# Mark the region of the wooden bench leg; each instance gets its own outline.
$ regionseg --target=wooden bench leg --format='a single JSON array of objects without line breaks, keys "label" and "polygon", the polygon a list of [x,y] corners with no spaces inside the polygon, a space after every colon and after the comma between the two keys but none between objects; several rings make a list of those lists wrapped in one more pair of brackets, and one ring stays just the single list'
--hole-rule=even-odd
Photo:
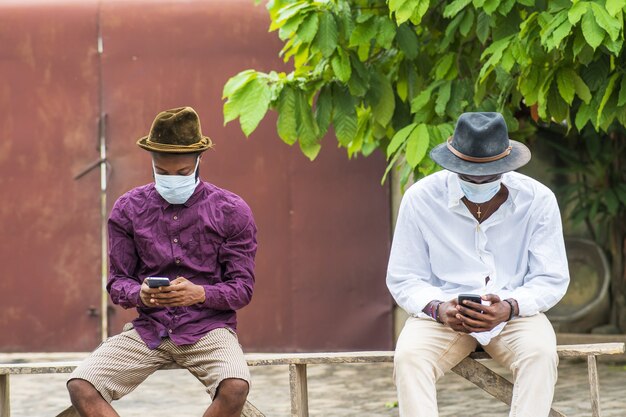
[{"label": "wooden bench leg", "polygon": [[588,375],[590,388],[590,392],[592,413],[592,417],[600,417],[600,406],[599,387],[599,383],[597,367],[596,356],[594,355],[587,355],[588,369]]},{"label": "wooden bench leg", "polygon": [[[509,406],[511,405],[513,389],[513,384],[484,365],[471,358],[468,357],[464,359],[452,369],[453,371]],[[551,409],[548,417],[567,417],[557,410]]]},{"label": "wooden bench leg", "polygon": [[55,417],[80,417],[80,416],[77,411],[73,406],[70,406],[67,408]]},{"label": "wooden bench leg", "polygon": [[307,370],[305,364],[290,364],[289,367],[290,394],[291,398],[291,417],[309,417],[308,406]]},{"label": "wooden bench leg", "polygon": [[2,374],[0,377],[0,417],[10,417],[10,390],[9,379],[10,375],[6,374]]},{"label": "wooden bench leg", "polygon": [[265,415],[253,405],[248,401],[247,400],[242,411],[241,417],[265,417]]}]

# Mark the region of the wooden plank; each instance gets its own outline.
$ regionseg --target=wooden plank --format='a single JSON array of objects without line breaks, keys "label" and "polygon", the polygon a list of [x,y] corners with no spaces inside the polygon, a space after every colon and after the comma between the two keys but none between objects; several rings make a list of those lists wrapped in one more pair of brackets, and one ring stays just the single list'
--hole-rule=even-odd
[{"label": "wooden plank", "polygon": [[588,367],[588,374],[590,389],[590,394],[592,413],[592,417],[600,417],[600,405],[599,384],[597,367],[595,355],[590,355],[587,357]]},{"label": "wooden plank", "polygon": [[253,405],[248,401],[246,401],[244,405],[244,407],[242,411],[241,417],[265,417],[265,415]]},{"label": "wooden plank", "polygon": [[458,364],[452,368],[452,371],[466,379],[496,398],[510,406],[513,389],[513,384],[503,377],[493,371],[484,365],[471,358],[465,358]]},{"label": "wooden plank", "polygon": [[557,351],[560,357],[571,357],[585,355],[610,355],[623,354],[625,350],[625,343],[603,343],[601,344],[591,344],[569,345],[565,345],[557,346]]},{"label": "wooden plank", "polygon": [[0,375],[0,417],[10,417],[10,375]]},{"label": "wooden plank", "polygon": [[[451,370],[474,384],[497,399],[510,406],[511,404],[513,389],[513,384],[509,381],[484,365],[471,358],[467,357],[458,364]],[[548,417],[567,417],[557,410],[551,409]]]},{"label": "wooden plank", "polygon": [[[563,333],[557,333],[557,344],[560,345],[585,344],[614,343],[626,343],[626,334],[585,334]],[[597,360],[602,361],[621,362],[626,361],[626,353],[603,357],[605,356],[598,356]]]},{"label": "wooden plank", "polygon": [[332,352],[310,353],[267,354],[247,354],[246,358],[249,366],[283,365],[294,364],[328,364],[351,363],[370,363],[393,362],[394,351],[362,351],[358,352]]},{"label": "wooden plank", "polygon": [[289,379],[291,403],[291,417],[309,417],[308,406],[308,398],[307,375],[306,365],[302,364],[289,364]]},{"label": "wooden plank", "polygon": [[[334,352],[312,353],[264,354],[247,354],[246,359],[249,366],[260,366],[302,364],[328,364],[351,363],[376,363],[393,362],[393,351],[364,351],[360,352]],[[17,364],[0,364],[0,374],[33,374],[56,373],[70,373],[81,362],[75,361],[60,362],[23,363]],[[557,345],[557,351],[560,357],[572,357],[592,355],[614,355],[624,353],[624,343],[614,342],[613,343],[570,345]],[[484,352],[473,352],[470,357],[476,359],[489,359],[489,355]],[[169,364],[161,369],[181,369],[177,364]]]}]

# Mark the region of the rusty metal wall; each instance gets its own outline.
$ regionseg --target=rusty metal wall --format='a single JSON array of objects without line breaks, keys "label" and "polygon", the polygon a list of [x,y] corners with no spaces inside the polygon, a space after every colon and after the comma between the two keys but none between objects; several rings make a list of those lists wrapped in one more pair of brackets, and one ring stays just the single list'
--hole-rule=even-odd
[{"label": "rusty metal wall", "polygon": [[[206,153],[201,166],[201,177],[242,196],[252,206],[259,229],[259,249],[257,259],[257,284],[252,304],[240,312],[240,339],[246,351],[274,351],[346,349],[389,349],[392,344],[392,303],[384,284],[390,236],[389,190],[379,184],[385,165],[382,155],[348,161],[344,151],[336,149],[330,137],[317,161],[311,163],[296,149],[283,144],[275,134],[275,117],[269,117],[248,140],[234,123],[223,128],[221,90],[227,79],[239,71],[249,68],[267,70],[285,67],[276,55],[282,46],[275,33],[267,33],[269,22],[266,10],[249,0],[142,1],[101,1],[99,23],[103,41],[102,68],[102,109],[107,115],[107,145],[110,165],[108,200],[109,208],[116,198],[130,188],[151,181],[150,155],[136,147],[135,139],[147,133],[155,113],[166,108],[191,104],[200,113],[203,129],[216,143],[215,150]],[[136,313],[113,307],[109,317],[109,333],[116,333]],[[97,263],[98,247],[75,245],[74,251],[89,252],[92,270]],[[98,237],[97,208],[85,205],[76,210],[94,217],[93,234]],[[2,275],[16,273],[21,267],[10,262],[1,268]],[[96,140],[94,136],[85,135],[85,149],[92,149]],[[96,198],[99,184],[94,183],[88,192]],[[54,334],[43,321],[42,333]],[[26,239],[20,235],[18,247],[26,247]],[[93,120],[84,124],[83,129],[93,128]],[[26,343],[13,348],[32,350]],[[84,329],[93,333],[99,331],[88,326]],[[47,311],[55,307],[45,306],[39,311]],[[25,286],[31,290],[37,286],[30,283]],[[80,165],[72,155],[71,164]],[[0,350],[7,350],[0,339]],[[78,346],[64,349],[80,350]],[[71,98],[69,107],[76,106]]]},{"label": "rusty metal wall", "polygon": [[99,177],[90,174],[77,181],[73,177],[98,157],[96,145],[97,118],[98,70],[96,45],[97,3],[88,1],[68,7],[48,3],[32,6],[0,2],[0,166],[0,351],[41,351],[88,350],[99,342],[99,317],[87,314],[91,307],[96,314],[99,304],[100,248],[99,219]]}]

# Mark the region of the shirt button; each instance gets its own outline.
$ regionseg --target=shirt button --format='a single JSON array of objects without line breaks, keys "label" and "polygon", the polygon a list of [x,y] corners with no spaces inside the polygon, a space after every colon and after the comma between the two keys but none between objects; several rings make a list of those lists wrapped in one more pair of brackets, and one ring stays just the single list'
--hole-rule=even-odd
[{"label": "shirt button", "polygon": [[181,261],[178,257],[175,261],[176,264],[180,264]]},{"label": "shirt button", "polygon": [[174,238],[173,241],[174,243],[178,243],[178,239],[176,238]]},{"label": "shirt button", "polygon": [[176,215],[174,216],[173,217],[174,220],[178,220],[178,216]]},{"label": "shirt button", "polygon": [[172,331],[174,330],[170,329],[168,331],[170,334],[174,332]]}]

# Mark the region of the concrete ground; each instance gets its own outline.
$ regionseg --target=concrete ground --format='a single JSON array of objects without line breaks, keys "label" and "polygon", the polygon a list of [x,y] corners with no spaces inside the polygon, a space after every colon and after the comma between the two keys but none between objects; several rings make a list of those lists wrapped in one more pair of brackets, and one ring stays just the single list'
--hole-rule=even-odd
[{"label": "concrete ground", "polygon": [[[342,364],[308,366],[310,417],[357,417],[398,416],[397,408],[390,408],[386,405],[397,401],[390,364]],[[185,370],[157,371],[136,390],[121,400],[113,404],[122,417],[142,417],[201,416],[210,401],[201,384]],[[12,417],[53,417],[70,404],[65,387],[66,375],[18,375],[10,377]],[[482,415],[493,417],[507,417],[508,408],[462,378],[450,372],[437,384],[441,417],[464,417]],[[290,405],[288,382],[288,368],[284,366],[251,368],[253,383],[249,400],[268,417],[289,417]],[[585,362],[578,360],[562,360],[559,369],[559,381],[556,388],[554,407],[569,417],[587,417],[591,415]],[[603,362],[599,363],[602,417],[626,417],[626,365]],[[36,355],[28,360],[38,361],[79,359],[77,357]],[[11,355],[0,355],[0,363],[16,359]],[[507,373],[490,360],[486,365],[494,367],[510,378]]]}]

